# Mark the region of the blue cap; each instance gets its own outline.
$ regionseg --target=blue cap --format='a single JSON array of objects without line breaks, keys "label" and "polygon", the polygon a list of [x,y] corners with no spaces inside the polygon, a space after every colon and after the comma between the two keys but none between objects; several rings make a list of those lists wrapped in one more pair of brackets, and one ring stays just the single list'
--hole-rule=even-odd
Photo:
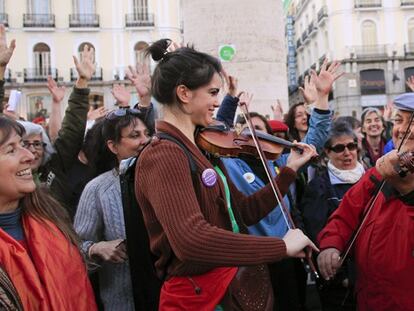
[{"label": "blue cap", "polygon": [[398,96],[394,99],[394,104],[396,109],[412,112],[414,112],[414,93],[405,93]]}]

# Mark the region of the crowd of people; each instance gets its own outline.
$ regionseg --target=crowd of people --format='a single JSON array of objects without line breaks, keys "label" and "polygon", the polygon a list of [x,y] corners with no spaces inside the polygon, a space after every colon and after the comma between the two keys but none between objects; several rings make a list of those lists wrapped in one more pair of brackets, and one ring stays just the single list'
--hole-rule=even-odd
[{"label": "crowd of people", "polygon": [[[307,283],[310,277],[316,281],[321,310],[414,310],[411,279],[414,274],[414,172],[412,127],[414,112],[414,92],[400,95],[382,111],[376,108],[364,109],[361,120],[348,116],[335,116],[327,101],[333,84],[341,75],[341,63],[324,61],[319,71],[311,71],[301,90],[305,102],[292,105],[285,115],[279,102],[273,109],[273,120],[268,120],[258,112],[250,112],[252,96],[238,88],[238,78],[226,73],[218,59],[189,47],[181,47],[165,38],[152,44],[146,52],[157,64],[151,76],[147,66],[131,67],[127,76],[138,93],[139,103],[129,108],[130,94],[122,85],[114,85],[112,92],[119,107],[90,109],[88,84],[94,72],[93,49],[85,45],[81,59],[73,58],[79,77],[74,86],[62,121],[58,108],[66,91],[50,78],[47,83],[55,107],[46,127],[24,120],[1,103],[0,131],[0,310],[238,310],[242,311],[307,310]],[[4,72],[16,46],[14,39],[8,45],[4,27],[0,25],[0,104],[4,98]],[[256,147],[240,148],[256,131],[261,143],[279,147],[268,159]],[[234,154],[220,146],[207,147],[199,138],[211,132],[215,140],[231,137]],[[152,99],[157,102],[162,116],[157,119]],[[414,90],[414,82],[411,78],[406,84]],[[224,98],[220,100],[221,89],[226,89]],[[244,113],[236,115],[240,105]]]}]

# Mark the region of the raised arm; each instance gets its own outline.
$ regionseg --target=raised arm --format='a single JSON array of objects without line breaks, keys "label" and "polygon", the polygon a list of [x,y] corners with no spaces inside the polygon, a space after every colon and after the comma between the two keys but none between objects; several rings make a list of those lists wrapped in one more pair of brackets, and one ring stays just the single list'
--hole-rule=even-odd
[{"label": "raised arm", "polygon": [[4,89],[4,85],[5,81],[4,80],[5,72],[7,65],[9,62],[14,50],[16,46],[15,40],[13,39],[10,44],[11,45],[7,46],[6,31],[4,25],[0,24],[0,113],[4,112],[3,111]]},{"label": "raised arm", "polygon": [[82,60],[80,61],[74,56],[74,61],[79,77],[71,94],[68,103],[68,108],[66,109],[61,128],[54,144],[56,150],[56,154],[53,160],[58,162],[54,165],[59,165],[64,172],[68,170],[76,159],[83,143],[85,129],[87,120],[87,116],[89,105],[89,91],[88,84],[95,70],[95,65],[93,62],[93,56],[94,52],[93,48],[85,45],[82,55]]},{"label": "raised arm", "polygon": [[61,107],[61,103],[65,95],[65,91],[66,91],[64,86],[58,87],[57,83],[53,80],[51,76],[48,76],[47,81],[47,85],[48,89],[52,96],[52,104],[51,111],[48,128],[49,128],[49,136],[53,144],[56,139],[62,123]]},{"label": "raised arm", "polygon": [[224,123],[229,127],[233,127],[234,123],[234,120],[239,100],[239,96],[237,96],[242,94],[237,94],[238,90],[238,80],[236,77],[229,75],[223,69],[222,73],[224,77],[226,83],[227,89],[227,93],[224,98],[217,112],[216,119]]},{"label": "raised arm", "polygon": [[304,89],[301,90],[307,103],[314,103],[314,108],[312,111],[309,125],[309,129],[304,139],[305,143],[314,145],[319,151],[322,149],[327,137],[332,121],[332,113],[329,109],[328,99],[333,83],[342,76],[340,68],[341,64],[338,62],[332,62],[328,67],[327,59],[325,59],[318,75],[313,69],[311,72],[311,76],[305,79]]}]

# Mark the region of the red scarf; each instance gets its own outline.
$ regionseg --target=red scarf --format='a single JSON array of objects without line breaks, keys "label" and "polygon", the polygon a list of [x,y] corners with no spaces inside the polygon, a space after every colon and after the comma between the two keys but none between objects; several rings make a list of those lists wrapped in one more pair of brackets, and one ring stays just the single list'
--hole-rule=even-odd
[{"label": "red scarf", "polygon": [[75,310],[97,310],[92,289],[90,285],[85,266],[77,247],[68,241],[60,230],[49,221],[42,222],[30,216],[24,215],[22,219],[23,227],[27,249],[0,228],[0,262],[14,284],[23,304],[24,310],[64,310],[68,311]]}]

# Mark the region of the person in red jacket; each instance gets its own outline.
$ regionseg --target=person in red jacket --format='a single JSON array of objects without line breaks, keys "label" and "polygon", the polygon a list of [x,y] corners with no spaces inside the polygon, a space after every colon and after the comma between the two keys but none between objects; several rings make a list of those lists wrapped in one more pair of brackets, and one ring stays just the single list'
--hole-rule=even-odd
[{"label": "person in red jacket", "polygon": [[396,112],[394,121],[393,140],[396,147],[400,145],[407,130],[409,131],[408,136],[402,145],[400,152],[395,150],[382,157],[376,162],[376,166],[367,171],[360,181],[347,192],[338,208],[330,218],[328,223],[318,236],[319,245],[322,250],[318,257],[318,266],[323,277],[328,280],[334,276],[340,265],[340,256],[362,218],[373,194],[382,180],[386,181],[354,244],[353,253],[355,259],[357,270],[356,296],[359,310],[414,310],[414,297],[412,293],[414,273],[414,179],[412,173],[402,164],[402,154],[414,151],[414,140],[413,125],[409,122],[414,109],[414,93],[401,95],[395,99]]}]

